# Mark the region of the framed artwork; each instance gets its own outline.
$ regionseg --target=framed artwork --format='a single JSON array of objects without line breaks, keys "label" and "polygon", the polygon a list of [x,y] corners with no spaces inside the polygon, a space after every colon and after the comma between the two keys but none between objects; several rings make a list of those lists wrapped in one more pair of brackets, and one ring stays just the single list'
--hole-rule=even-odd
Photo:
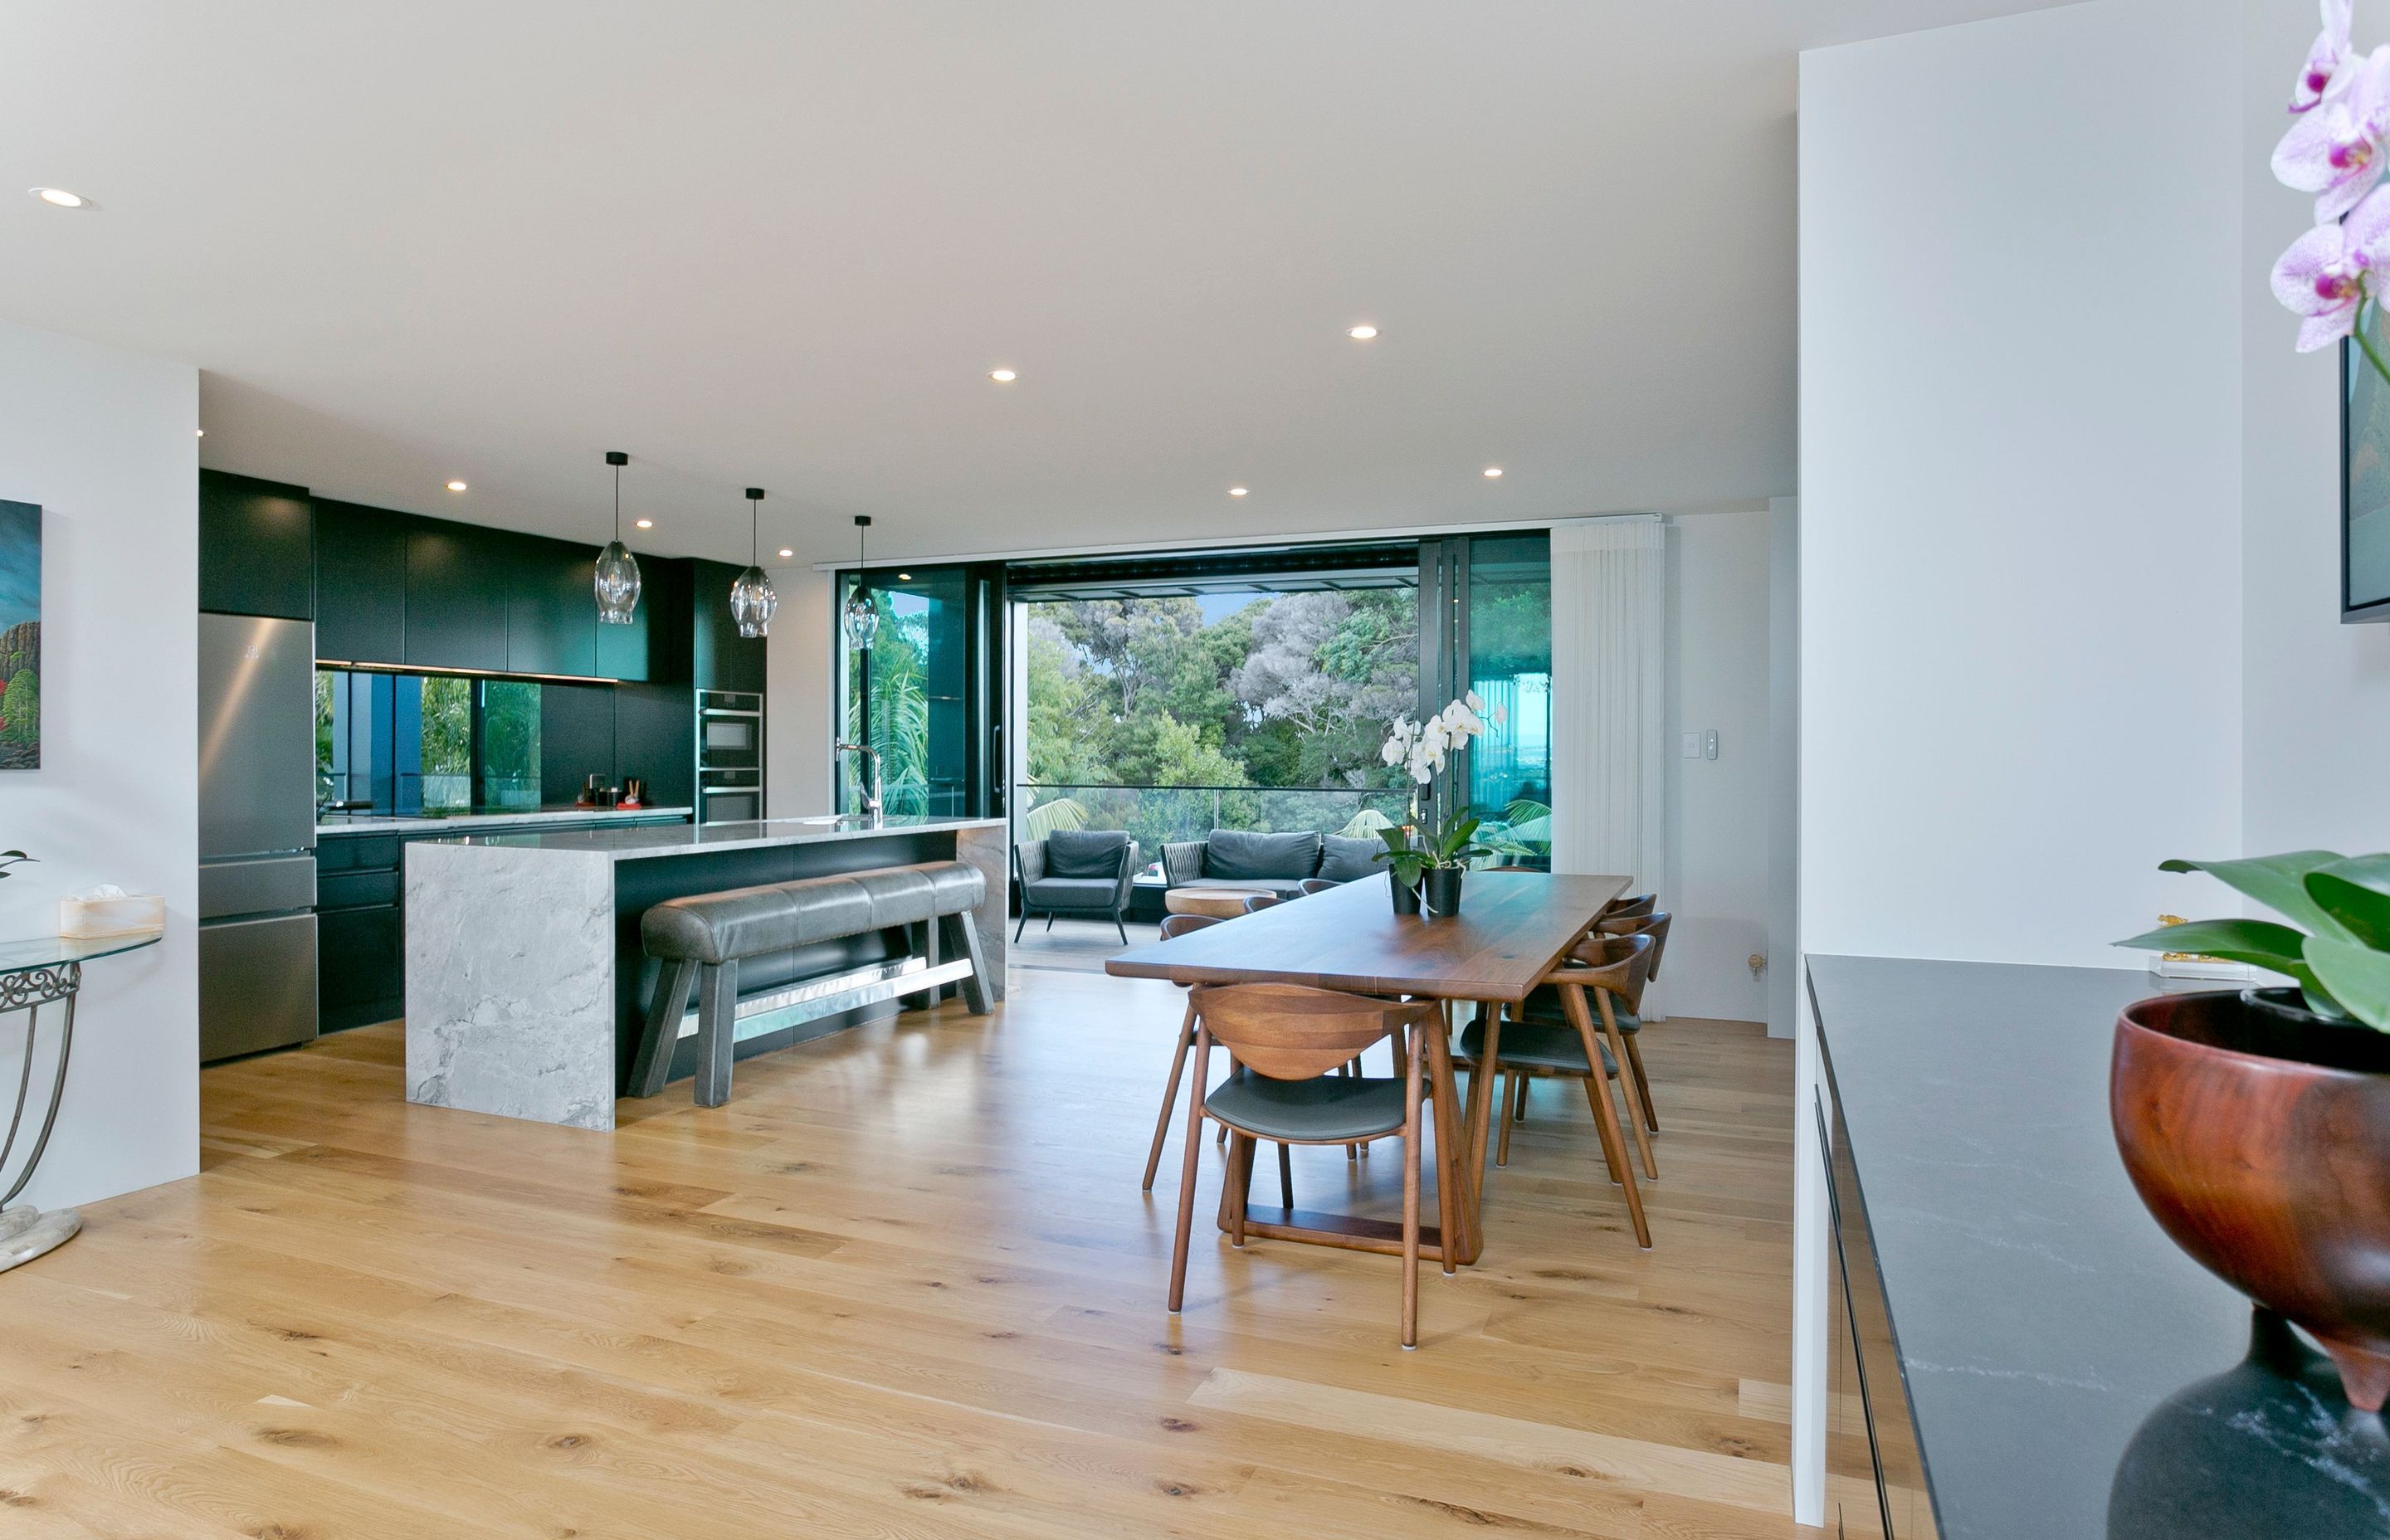
[{"label": "framed artwork", "polygon": [[0,499],[0,770],[38,768],[41,763],[40,674],[41,655],[41,507],[36,505]]}]

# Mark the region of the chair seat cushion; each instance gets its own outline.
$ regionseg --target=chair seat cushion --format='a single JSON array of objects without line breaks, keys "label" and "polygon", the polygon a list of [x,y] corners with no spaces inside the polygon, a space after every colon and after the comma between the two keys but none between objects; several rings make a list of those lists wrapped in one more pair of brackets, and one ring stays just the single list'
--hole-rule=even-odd
[{"label": "chair seat cushion", "polygon": [[1025,894],[1029,904],[1039,908],[1068,909],[1100,909],[1109,911],[1117,902],[1120,885],[1116,878],[1049,878],[1025,883]]},{"label": "chair seat cushion", "polygon": [[1399,1130],[1405,1122],[1405,1088],[1403,1081],[1389,1077],[1331,1075],[1303,1081],[1281,1081],[1249,1072],[1238,1072],[1207,1096],[1204,1107],[1214,1116],[1242,1131],[1264,1138],[1334,1143],[1381,1136]]},{"label": "chair seat cushion", "polygon": [[1258,878],[1231,879],[1214,877],[1203,877],[1176,885],[1183,888],[1269,892],[1278,896],[1290,897],[1302,896],[1302,879]]},{"label": "chair seat cushion", "polygon": [[[1552,1072],[1586,1076],[1589,1071],[1581,1038],[1574,1027],[1530,1020],[1504,1023],[1497,1047],[1500,1066],[1545,1070]],[[1484,1023],[1473,1021],[1463,1031],[1458,1058],[1473,1065],[1484,1056]],[[1615,1079],[1618,1072],[1607,1044],[1597,1043],[1605,1076]]]},{"label": "chair seat cushion", "polygon": [[1048,836],[1046,842],[1047,876],[1060,879],[1118,879],[1124,852],[1128,842],[1128,835],[1119,831],[1058,830]]}]

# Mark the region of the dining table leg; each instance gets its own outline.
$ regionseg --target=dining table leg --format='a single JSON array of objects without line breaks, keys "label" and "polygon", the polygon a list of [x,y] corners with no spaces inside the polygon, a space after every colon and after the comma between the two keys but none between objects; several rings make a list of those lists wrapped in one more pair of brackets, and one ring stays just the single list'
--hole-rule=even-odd
[{"label": "dining table leg", "polygon": [[1438,1162],[1441,1168],[1453,1173],[1454,1211],[1447,1235],[1457,1234],[1457,1243],[1445,1248],[1447,1272],[1453,1264],[1474,1264],[1483,1247],[1479,1226],[1477,1184],[1459,1150],[1466,1138],[1465,1124],[1459,1111],[1449,1045],[1450,1003],[1446,1001],[1436,1021],[1426,1028],[1429,1072],[1435,1099],[1436,1135],[1439,1149],[1451,1149],[1454,1159]]},{"label": "dining table leg", "polygon": [[1485,1180],[1484,1168],[1489,1135],[1496,1112],[1499,1078],[1495,1070],[1497,1059],[1502,1008],[1501,1002],[1478,1002],[1484,1029],[1481,1049],[1471,1073],[1467,1134],[1469,1179],[1480,1203]]}]

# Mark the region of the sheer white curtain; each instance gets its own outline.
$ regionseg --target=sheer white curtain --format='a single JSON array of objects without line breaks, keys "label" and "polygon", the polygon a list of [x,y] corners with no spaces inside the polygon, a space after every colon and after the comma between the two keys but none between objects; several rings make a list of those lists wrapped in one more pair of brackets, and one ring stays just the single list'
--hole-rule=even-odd
[{"label": "sheer white curtain", "polygon": [[1558,872],[1629,875],[1637,891],[1653,891],[1665,872],[1666,528],[1657,517],[1564,521],[1551,530],[1553,869]]}]

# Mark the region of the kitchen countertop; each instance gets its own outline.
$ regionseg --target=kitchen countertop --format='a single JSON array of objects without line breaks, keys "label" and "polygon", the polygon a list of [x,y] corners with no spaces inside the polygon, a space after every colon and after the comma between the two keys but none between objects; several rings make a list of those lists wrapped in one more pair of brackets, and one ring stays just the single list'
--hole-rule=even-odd
[{"label": "kitchen countertop", "polygon": [[2349,1408],[2328,1360],[2176,1248],[2141,1206],[2117,1155],[2108,1112],[2108,1062],[2117,1010],[2160,987],[2146,971],[1812,956],[1807,962],[1827,1072],[1839,1097],[1944,1539],[2125,1540],[2390,1536],[2390,1445],[2382,1418]]},{"label": "kitchen countertop", "polygon": [[1004,828],[1005,819],[961,819],[893,815],[874,825],[852,815],[813,818],[472,835],[425,843],[600,856],[614,862],[718,851],[880,838],[891,835]]},{"label": "kitchen countertop", "polygon": [[318,835],[378,833],[420,833],[433,830],[494,828],[562,823],[692,815],[694,810],[687,806],[659,806],[622,809],[568,805],[497,813],[401,815],[374,813],[321,815],[315,828]]}]

